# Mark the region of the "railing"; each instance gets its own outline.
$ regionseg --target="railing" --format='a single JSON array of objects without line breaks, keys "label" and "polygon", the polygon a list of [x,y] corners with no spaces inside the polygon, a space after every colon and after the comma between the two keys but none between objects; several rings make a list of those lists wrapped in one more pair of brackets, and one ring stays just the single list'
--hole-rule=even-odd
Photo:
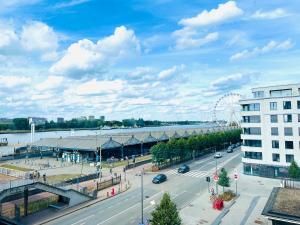
[{"label": "railing", "polygon": [[97,183],[97,190],[99,191],[118,184],[121,182],[121,175],[118,176],[113,178],[109,179],[111,180],[102,181],[104,182]]},{"label": "railing", "polygon": [[300,189],[300,180],[295,180],[288,178],[284,178],[282,181],[283,187],[287,188],[296,189]]},{"label": "railing", "polygon": [[4,183],[0,183],[0,191],[8,189],[22,186],[32,184],[36,181],[29,179],[23,179],[21,180],[12,180]]},{"label": "railing", "polygon": [[11,169],[0,167],[0,174],[3,174],[9,176],[17,177],[21,178],[26,179],[30,177],[30,172],[27,172],[19,171]]}]

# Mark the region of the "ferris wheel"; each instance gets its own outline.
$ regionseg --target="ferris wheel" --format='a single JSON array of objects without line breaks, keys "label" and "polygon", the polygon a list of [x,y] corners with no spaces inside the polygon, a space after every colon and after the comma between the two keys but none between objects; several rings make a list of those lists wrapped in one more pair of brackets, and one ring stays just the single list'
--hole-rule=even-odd
[{"label": "ferris wheel", "polygon": [[240,108],[239,101],[241,97],[241,95],[236,93],[229,93],[222,96],[222,97],[218,99],[214,106],[213,113],[213,121],[217,123],[220,126],[239,126],[240,124]]}]

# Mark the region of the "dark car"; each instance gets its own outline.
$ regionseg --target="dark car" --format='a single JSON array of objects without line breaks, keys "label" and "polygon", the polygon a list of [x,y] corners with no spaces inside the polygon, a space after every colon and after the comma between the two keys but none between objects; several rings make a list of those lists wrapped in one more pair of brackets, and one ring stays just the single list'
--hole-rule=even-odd
[{"label": "dark car", "polygon": [[228,147],[226,151],[228,153],[232,153],[234,148],[232,145]]},{"label": "dark car", "polygon": [[190,169],[188,165],[183,165],[178,168],[178,173],[185,173],[190,171]]},{"label": "dark car", "polygon": [[167,176],[164,174],[159,174],[157,175],[153,178],[152,183],[157,184],[161,183],[167,180]]}]

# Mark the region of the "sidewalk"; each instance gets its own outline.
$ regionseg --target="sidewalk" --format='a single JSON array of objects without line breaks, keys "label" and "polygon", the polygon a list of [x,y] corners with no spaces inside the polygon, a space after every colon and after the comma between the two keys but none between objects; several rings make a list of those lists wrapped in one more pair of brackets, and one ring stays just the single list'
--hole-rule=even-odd
[{"label": "sidewalk", "polygon": [[[258,224],[267,225],[268,223],[267,219],[260,215],[273,187],[280,186],[280,180],[271,179],[259,177],[245,175],[241,173],[242,169],[241,164],[238,168],[238,196],[235,201],[225,202],[225,207],[223,210],[219,211],[212,208],[212,204],[209,199],[209,195],[207,190],[203,190],[195,200],[180,210],[180,214],[183,221],[183,224],[188,225],[211,224],[215,225],[219,224],[230,225],[249,225]],[[231,180],[231,188],[226,188],[235,191],[235,182],[233,179],[233,173],[229,174]],[[222,188],[219,186],[219,192],[222,193]]]}]

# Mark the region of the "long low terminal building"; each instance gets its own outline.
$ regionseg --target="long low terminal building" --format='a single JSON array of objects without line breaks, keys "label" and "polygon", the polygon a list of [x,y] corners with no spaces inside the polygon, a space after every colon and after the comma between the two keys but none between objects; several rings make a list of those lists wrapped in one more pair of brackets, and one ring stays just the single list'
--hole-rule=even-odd
[{"label": "long low terminal building", "polygon": [[112,157],[117,158],[123,158],[127,156],[129,157],[133,155],[144,155],[148,153],[151,147],[159,142],[165,142],[173,138],[177,139],[182,138],[187,138],[191,136],[224,130],[224,128],[217,127],[203,128],[183,128],[169,129],[167,126],[165,131],[145,131],[127,132],[99,135],[77,136],[72,136],[64,138],[45,138],[33,143],[32,148],[39,151],[52,151],[67,161],[77,161],[79,162],[83,159],[90,161],[98,161],[101,152],[102,158],[107,159]]}]

